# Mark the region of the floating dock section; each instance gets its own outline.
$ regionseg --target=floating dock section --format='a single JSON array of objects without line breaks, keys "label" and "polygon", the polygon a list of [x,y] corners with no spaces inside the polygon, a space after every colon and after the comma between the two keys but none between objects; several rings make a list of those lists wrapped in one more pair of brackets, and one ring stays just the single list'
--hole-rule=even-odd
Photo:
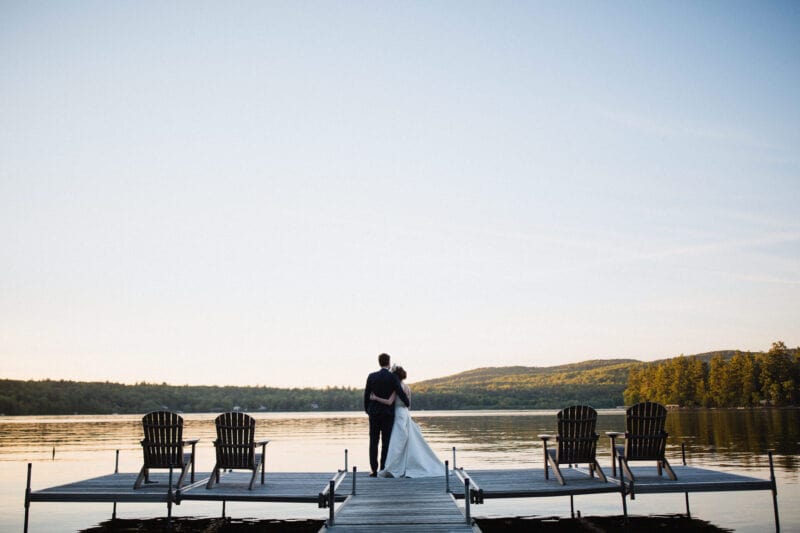
[{"label": "floating dock section", "polygon": [[250,473],[228,473],[211,490],[205,487],[210,473],[198,473],[194,480],[180,488],[174,487],[172,479],[178,479],[169,473],[151,473],[152,483],[133,490],[136,473],[117,473],[35,491],[31,491],[31,468],[29,464],[25,501],[25,533],[28,529],[28,515],[31,502],[108,502],[114,504],[112,519],[116,514],[116,504],[127,502],[166,504],[169,519],[173,505],[186,501],[217,501],[223,503],[223,515],[226,501],[255,502],[290,502],[315,505],[329,510],[329,517],[323,530],[332,533],[371,531],[393,531],[424,530],[431,533],[442,531],[479,531],[471,517],[471,506],[492,498],[519,498],[569,496],[572,505],[573,496],[614,493],[620,494],[623,513],[627,518],[627,500],[638,496],[682,492],[686,494],[686,514],[690,515],[689,494],[699,492],[752,491],[768,491],[772,493],[776,531],[780,531],[776,482],[770,453],[770,479],[762,479],[739,474],[689,466],[676,466],[677,481],[658,475],[655,467],[633,467],[635,482],[612,475],[605,483],[596,477],[590,477],[587,470],[575,467],[562,469],[566,483],[562,485],[552,476],[546,480],[543,468],[475,470],[460,468],[450,470],[437,477],[418,479],[371,478],[362,472],[341,470],[331,473],[287,472],[268,472],[264,484],[257,483],[248,491]]}]

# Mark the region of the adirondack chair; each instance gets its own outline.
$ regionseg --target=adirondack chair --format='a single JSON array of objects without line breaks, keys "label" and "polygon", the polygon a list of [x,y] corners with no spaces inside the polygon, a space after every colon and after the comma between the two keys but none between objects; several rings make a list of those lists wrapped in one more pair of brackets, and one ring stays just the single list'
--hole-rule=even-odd
[{"label": "adirondack chair", "polygon": [[584,463],[588,464],[590,469],[590,476],[594,477],[595,472],[604,483],[608,480],[596,459],[596,446],[599,436],[595,431],[597,415],[596,410],[589,406],[583,405],[569,406],[557,413],[557,424],[558,433],[555,437],[556,443],[555,448],[548,448],[548,444],[555,436],[544,434],[539,435],[543,442],[544,450],[544,469],[545,479],[549,479],[548,466],[551,467],[560,484],[565,485],[566,483],[558,465],[566,464],[570,465]]},{"label": "adirondack chair", "polygon": [[[188,470],[191,466],[191,482],[194,482],[195,448],[198,439],[183,440],[183,418],[172,411],[154,411],[145,415],[142,419],[144,438],[141,442],[144,457],[143,464],[133,488],[137,489],[141,487],[142,483],[151,483],[149,476],[150,469],[158,468],[162,469],[173,468],[180,469],[180,474],[176,486],[181,487]],[[184,447],[191,444],[191,453],[184,453]]]},{"label": "adirondack chair", "polygon": [[[252,471],[249,487],[251,491],[259,468],[261,468],[261,484],[264,485],[265,467],[265,448],[269,441],[267,440],[255,441],[255,419],[244,413],[236,412],[228,412],[219,415],[215,420],[217,438],[214,442],[216,453],[216,463],[206,486],[209,490],[215,483],[220,483],[220,470],[246,469]],[[261,453],[255,453],[257,446],[261,446]]]},{"label": "adirondack chair", "polygon": [[666,441],[669,434],[664,430],[667,410],[664,406],[658,403],[646,401],[632,406],[626,410],[626,428],[624,445],[616,445],[614,449],[615,455],[621,459],[621,463],[624,475],[632,481],[636,481],[628,463],[632,461],[656,461],[659,477],[664,469],[672,481],[678,479],[665,456]]}]

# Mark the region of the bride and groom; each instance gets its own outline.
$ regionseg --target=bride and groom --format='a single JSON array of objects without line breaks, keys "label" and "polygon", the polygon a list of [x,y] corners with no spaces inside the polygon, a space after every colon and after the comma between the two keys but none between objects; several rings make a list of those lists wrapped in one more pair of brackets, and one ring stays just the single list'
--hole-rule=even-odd
[{"label": "bride and groom", "polygon": [[[396,367],[390,371],[390,356],[384,353],[379,355],[378,360],[381,369],[368,375],[364,396],[364,408],[369,417],[369,453],[371,472],[370,477],[427,477],[444,475],[444,467],[423,437],[418,426],[411,418],[409,413],[410,399],[410,389],[404,382],[407,372],[401,367]],[[379,440],[381,445],[380,472],[378,468],[378,450]]]}]

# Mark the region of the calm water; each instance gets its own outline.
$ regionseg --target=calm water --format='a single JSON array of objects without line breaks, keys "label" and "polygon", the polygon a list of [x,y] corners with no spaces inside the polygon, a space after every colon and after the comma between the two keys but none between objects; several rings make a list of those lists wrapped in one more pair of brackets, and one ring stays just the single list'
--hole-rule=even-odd
[{"label": "calm water", "polygon": [[[27,462],[33,462],[33,490],[113,472],[116,449],[120,449],[120,471],[135,472],[141,467],[140,416],[0,417],[0,531],[21,531]],[[782,530],[800,532],[800,461],[800,410],[717,410],[713,411],[671,412],[668,418],[669,443],[668,456],[673,464],[681,464],[680,442],[686,442],[688,464],[741,472],[756,477],[769,478],[766,449],[774,449]],[[468,469],[542,467],[542,449],[537,434],[554,432],[556,411],[443,411],[413,413],[428,440],[443,460],[452,458],[452,447],[457,447],[457,464]],[[344,466],[344,449],[349,450],[349,466],[367,470],[367,420],[362,413],[257,413],[259,437],[269,438],[267,470],[333,472]],[[758,532],[773,529],[772,499],[768,491],[690,495],[692,515],[737,531]],[[34,502],[31,506],[31,531],[78,531],[110,518],[112,504],[58,503]],[[476,517],[549,515],[569,516],[569,498],[492,500],[471,510]],[[228,515],[237,517],[274,518],[326,518],[326,511],[309,504],[227,504]],[[201,439],[197,451],[198,472],[208,471],[213,465],[214,414],[186,414],[185,436]],[[635,514],[684,513],[683,494],[641,495],[629,504],[629,512]],[[621,515],[619,495],[576,496],[574,505],[585,515]],[[118,504],[118,517],[163,517],[166,507],[156,504]],[[173,509],[176,516],[219,516],[220,503],[186,502]],[[624,411],[602,411],[598,425],[599,434],[624,428]],[[598,453],[604,465],[609,464],[610,450],[608,439],[602,437]]]}]

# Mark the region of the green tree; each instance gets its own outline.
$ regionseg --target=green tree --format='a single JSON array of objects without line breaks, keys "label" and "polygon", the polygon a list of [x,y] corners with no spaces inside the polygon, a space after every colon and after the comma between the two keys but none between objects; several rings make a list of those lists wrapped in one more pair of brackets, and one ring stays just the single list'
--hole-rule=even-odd
[{"label": "green tree", "polygon": [[795,395],[794,364],[787,348],[781,340],[772,344],[771,349],[760,357],[760,370],[759,383],[763,397],[773,405],[786,405],[793,401]]}]

